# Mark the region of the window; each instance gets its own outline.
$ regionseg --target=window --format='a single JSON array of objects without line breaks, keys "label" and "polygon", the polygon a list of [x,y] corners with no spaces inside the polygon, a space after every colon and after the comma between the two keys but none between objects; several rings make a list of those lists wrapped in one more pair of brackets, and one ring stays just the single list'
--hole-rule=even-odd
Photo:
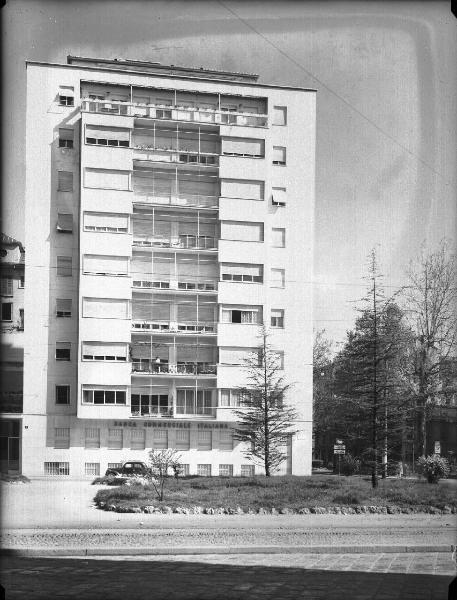
[{"label": "window", "polygon": [[3,278],[3,276],[0,280],[0,284],[1,286],[0,291],[0,295],[5,296],[13,296],[13,279],[11,278]]},{"label": "window", "polygon": [[57,276],[62,277],[72,277],[72,257],[61,256],[57,256]]},{"label": "window", "polygon": [[219,476],[229,477],[233,476],[233,465],[231,464],[219,464]]},{"label": "window", "polygon": [[84,230],[89,231],[115,233],[128,233],[128,214],[122,214],[98,213],[84,212]]},{"label": "window", "polygon": [[272,361],[278,369],[284,369],[284,352],[282,351],[273,351],[271,354]]},{"label": "window", "polygon": [[285,286],[285,271],[284,269],[272,268],[271,271],[270,286],[273,287],[284,288]]},{"label": "window", "polygon": [[124,390],[112,388],[110,389],[95,389],[85,388],[83,391],[83,403],[86,404],[102,405],[107,404],[126,405],[126,391]]},{"label": "window", "polygon": [[272,202],[273,206],[286,206],[286,188],[278,187],[273,187],[272,190]]},{"label": "window", "polygon": [[96,255],[88,254],[83,256],[83,273],[85,274],[118,276],[128,274],[129,257],[125,256]]},{"label": "window", "polygon": [[85,174],[84,181],[84,186],[89,188],[108,189],[129,191],[130,187],[130,171],[86,168],[84,174]]},{"label": "window", "polygon": [[241,473],[240,473],[242,477],[253,477],[255,474],[255,466],[253,465],[241,465]]},{"label": "window", "polygon": [[24,288],[25,279],[25,275],[24,274],[20,274],[18,284],[18,288]]},{"label": "window", "polygon": [[1,308],[1,320],[4,321],[12,321],[12,312],[13,304],[11,303],[2,303]]},{"label": "window", "polygon": [[186,429],[177,429],[176,432],[176,449],[183,450],[190,450],[190,430]]},{"label": "window", "polygon": [[68,449],[70,446],[70,428],[54,428],[54,448],[59,449]]},{"label": "window", "polygon": [[260,324],[262,321],[262,307],[258,306],[248,307],[234,307],[222,306],[222,322],[227,323],[250,324]]},{"label": "window", "polygon": [[133,450],[145,450],[145,429],[132,429],[130,433],[131,435],[131,439],[130,448]]},{"label": "window", "polygon": [[[171,409],[169,402],[168,394],[149,394],[131,394],[131,410],[133,416],[148,415],[168,415]],[[142,365],[143,360],[148,366],[150,362],[149,359],[140,359],[136,364]],[[164,361],[166,365],[168,361]]]},{"label": "window", "polygon": [[283,126],[287,125],[287,107],[283,106],[274,106],[273,109],[273,119],[272,124],[274,125],[278,125]]},{"label": "window", "polygon": [[23,330],[24,328],[24,309],[19,309],[19,319],[18,328],[19,330]]},{"label": "window", "polygon": [[108,361],[121,361],[126,362],[128,357],[128,347],[127,343],[115,343],[93,342],[82,342],[82,359],[85,360]]},{"label": "window", "polygon": [[221,364],[236,365],[241,365],[245,366],[250,365],[253,360],[255,359],[259,352],[258,348],[249,348],[227,347],[220,347],[219,352],[219,361]]},{"label": "window", "polygon": [[120,428],[108,428],[108,449],[123,449],[123,430]]},{"label": "window", "polygon": [[185,477],[190,475],[190,465],[188,464],[181,464],[181,476]]},{"label": "window", "polygon": [[83,317],[90,318],[102,318],[106,319],[110,318],[117,319],[125,319],[129,318],[129,301],[125,299],[95,298],[83,298],[82,311],[83,309]]},{"label": "window", "polygon": [[100,474],[100,463],[85,463],[85,475],[88,476],[99,476]]},{"label": "window", "polygon": [[211,390],[198,390],[195,396],[195,389],[178,389],[177,393],[176,410],[177,414],[189,414],[210,415],[214,414],[215,405],[213,399],[213,395]]},{"label": "window", "polygon": [[69,475],[70,471],[69,462],[44,462],[44,474],[47,475],[57,476],[62,475]]},{"label": "window", "polygon": [[56,361],[71,361],[71,342],[56,342],[55,357]]},{"label": "window", "polygon": [[71,317],[72,307],[72,299],[66,299],[56,298],[56,316],[60,318],[61,316],[66,318]]},{"label": "window", "polygon": [[65,128],[59,128],[59,148],[74,148],[74,130]]},{"label": "window", "polygon": [[212,430],[197,430],[197,449],[204,451],[208,450],[212,450]]},{"label": "window", "polygon": [[56,385],[55,390],[55,403],[58,405],[70,405],[70,385]]},{"label": "window", "polygon": [[63,192],[73,192],[73,173],[68,171],[58,171],[58,185],[57,190]]},{"label": "window", "polygon": [[168,449],[168,431],[165,429],[153,429],[153,449]]},{"label": "window", "polygon": [[222,141],[222,153],[225,155],[231,156],[250,157],[263,158],[265,154],[264,151],[264,140],[260,139],[239,138],[233,137],[224,137]]},{"label": "window", "polygon": [[235,263],[221,263],[221,277],[222,281],[244,282],[255,283],[263,283],[263,265]]},{"label": "window", "polygon": [[285,147],[277,146],[273,146],[273,164],[276,165],[285,165],[286,163],[286,149]]},{"label": "window", "polygon": [[221,196],[229,198],[233,198],[259,200],[264,200],[264,181],[229,179],[221,179]]},{"label": "window", "polygon": [[66,213],[58,213],[57,218],[57,231],[64,233],[71,233],[73,230],[73,215]]},{"label": "window", "polygon": [[100,429],[91,427],[89,428],[85,428],[85,449],[94,448],[100,448]]},{"label": "window", "polygon": [[271,327],[278,328],[284,328],[284,310],[282,309],[272,309],[271,312]]},{"label": "window", "polygon": [[256,242],[263,242],[264,236],[264,227],[263,223],[255,223],[232,221],[223,221],[221,224],[221,239],[230,240]]},{"label": "window", "polygon": [[283,228],[272,228],[272,246],[275,247],[281,247],[281,248],[285,247],[285,229]]},{"label": "window", "polygon": [[197,467],[197,475],[200,476],[210,477],[211,475],[211,464],[198,464]]},{"label": "window", "polygon": [[233,432],[230,430],[220,430],[220,450],[227,451],[232,451],[233,449]]},{"label": "window", "polygon": [[241,390],[231,389],[221,389],[220,407],[238,407],[242,406],[247,394]]},{"label": "window", "polygon": [[64,106],[74,106],[74,88],[71,86],[60,86],[59,91],[59,105]]},{"label": "window", "polygon": [[108,128],[92,125],[86,125],[86,144],[114,147],[129,147],[130,139],[130,130],[128,129],[112,127]]}]

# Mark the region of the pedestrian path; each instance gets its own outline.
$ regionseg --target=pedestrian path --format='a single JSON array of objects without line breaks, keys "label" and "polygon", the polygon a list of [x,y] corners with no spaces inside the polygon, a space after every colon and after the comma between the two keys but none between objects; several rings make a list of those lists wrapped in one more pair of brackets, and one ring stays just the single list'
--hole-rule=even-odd
[{"label": "pedestrian path", "polygon": [[80,600],[96,600],[103,597],[112,600],[138,600],[154,598],[154,600],[290,600],[302,599],[375,600],[440,600],[447,598],[447,589],[455,573],[450,553],[330,554],[220,555],[132,557],[57,558],[3,557],[2,562],[2,583],[6,590],[6,600],[25,598],[29,600],[49,598],[76,598]]}]

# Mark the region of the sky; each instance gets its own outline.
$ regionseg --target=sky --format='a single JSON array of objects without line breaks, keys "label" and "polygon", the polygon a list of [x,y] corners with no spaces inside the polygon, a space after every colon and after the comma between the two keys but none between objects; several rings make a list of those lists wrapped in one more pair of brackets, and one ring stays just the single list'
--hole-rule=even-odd
[{"label": "sky", "polygon": [[367,256],[376,247],[387,294],[403,283],[405,267],[419,253],[421,244],[432,250],[445,237],[455,246],[457,218],[456,184],[457,166],[456,128],[457,119],[457,21],[450,11],[450,2],[343,2],[234,1],[76,0],[8,0],[2,11],[2,58],[3,62],[2,121],[3,138],[2,231],[24,242],[24,188],[26,60],[65,63],[67,55],[145,60],[169,64],[258,73],[260,83],[296,86],[317,89],[316,191],[314,245],[314,328],[326,330],[327,337],[341,344],[356,318],[356,301],[364,295]]}]

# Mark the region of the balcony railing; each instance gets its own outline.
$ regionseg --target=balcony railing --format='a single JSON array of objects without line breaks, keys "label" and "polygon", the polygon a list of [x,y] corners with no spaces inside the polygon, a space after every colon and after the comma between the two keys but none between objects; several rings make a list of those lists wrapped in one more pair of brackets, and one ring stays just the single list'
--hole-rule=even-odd
[{"label": "balcony railing", "polygon": [[145,359],[133,359],[132,366],[132,372],[137,373],[157,374],[186,375],[215,375],[217,371],[217,365],[205,362],[190,363],[184,362],[175,364],[167,363],[158,363],[153,360]]},{"label": "balcony railing", "polygon": [[166,321],[154,321],[132,320],[132,329],[135,331],[147,331],[162,332],[180,334],[191,333],[210,334],[216,332],[216,322],[183,322],[173,323]]},{"label": "balcony railing", "polygon": [[216,407],[212,406],[195,406],[192,412],[186,412],[186,408],[177,406],[176,412],[176,416],[182,417],[201,416],[205,416],[216,417]]},{"label": "balcony railing", "polygon": [[132,406],[131,409],[131,417],[152,418],[169,418],[173,417],[173,411],[172,407],[154,407],[144,406],[139,408]]},{"label": "balcony railing", "polygon": [[171,194],[167,196],[155,191],[152,186],[148,189],[135,187],[135,178],[133,183],[134,189],[133,203],[151,204],[163,206],[171,206],[191,208],[208,208],[217,209],[219,205],[219,196],[213,195],[203,195],[197,194],[177,195]]},{"label": "balcony railing", "polygon": [[155,290],[160,289],[179,291],[213,292],[217,290],[217,279],[211,279],[203,280],[196,282],[194,277],[193,280],[189,281],[180,280],[176,281],[166,280],[133,280],[132,284],[134,288],[149,289]]},{"label": "balcony railing", "polygon": [[87,112],[131,116],[141,118],[146,118],[220,125],[223,124],[252,127],[268,127],[268,121],[267,114],[244,113],[212,109],[204,109],[180,106],[173,106],[104,100],[95,100],[86,98],[81,100],[81,110]]},{"label": "balcony railing", "polygon": [[184,151],[156,148],[150,146],[140,145],[134,147],[134,159],[139,160],[155,162],[168,162],[180,164],[204,166],[219,166],[219,156],[215,153],[200,153],[197,151]]},{"label": "balcony railing", "polygon": [[213,236],[202,235],[200,236],[188,234],[183,234],[176,238],[164,237],[165,236],[142,237],[136,236],[134,233],[133,245],[144,247],[157,247],[168,248],[187,249],[210,250],[217,250],[217,239]]}]

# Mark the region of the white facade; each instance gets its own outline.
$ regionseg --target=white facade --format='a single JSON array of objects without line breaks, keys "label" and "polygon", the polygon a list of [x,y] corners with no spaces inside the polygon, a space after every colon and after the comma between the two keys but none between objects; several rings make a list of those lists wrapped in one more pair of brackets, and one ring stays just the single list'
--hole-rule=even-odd
[{"label": "white facade", "polygon": [[247,381],[242,359],[257,343],[262,322],[270,329],[270,344],[284,356],[284,378],[292,385],[287,400],[300,415],[288,447],[288,459],[278,473],[311,474],[312,366],[312,287],[315,124],[315,95],[314,91],[256,84],[253,77],[221,74],[219,78],[197,70],[184,74],[137,72],[131,64],[101,63],[80,59],[65,65],[27,63],[26,235],[25,363],[22,473],[32,477],[61,473],[76,478],[103,474],[108,465],[130,459],[146,459],[150,448],[178,447],[190,474],[247,474],[250,468],[241,443],[232,440],[234,389]]}]

